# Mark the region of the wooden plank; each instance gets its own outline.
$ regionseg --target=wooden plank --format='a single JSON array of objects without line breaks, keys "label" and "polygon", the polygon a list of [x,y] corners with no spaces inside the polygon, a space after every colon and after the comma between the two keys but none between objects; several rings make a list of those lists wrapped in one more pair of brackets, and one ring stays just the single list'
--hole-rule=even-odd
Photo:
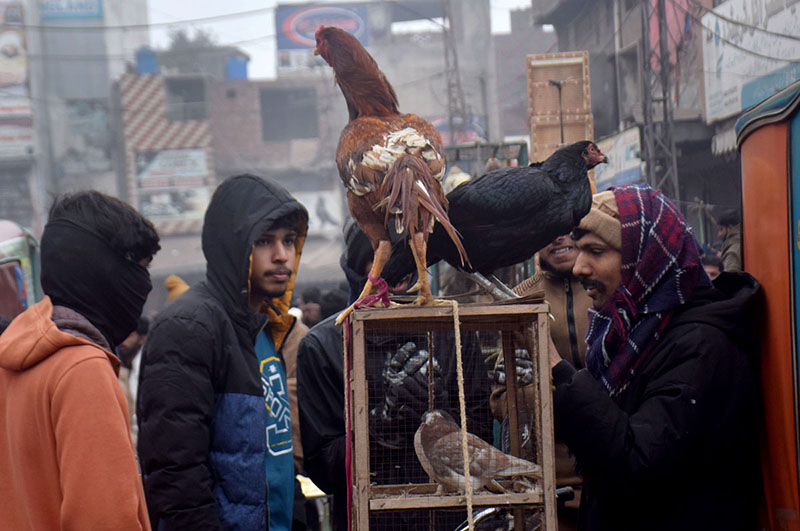
[{"label": "wooden plank", "polygon": [[[452,323],[453,308],[449,306],[404,306],[389,308],[375,308],[361,309],[354,311],[351,317],[355,321],[398,319],[447,319]],[[465,304],[459,306],[459,315],[463,322],[470,318],[495,317],[501,321],[518,322],[517,317],[525,315],[530,315],[548,311],[546,304],[511,304],[505,305]]]},{"label": "wooden plank", "polygon": [[[370,510],[426,509],[443,508],[458,508],[466,506],[466,498],[463,494],[440,495],[425,494],[404,496],[372,498],[369,504]],[[543,497],[541,490],[536,489],[528,492],[520,493],[486,494],[473,494],[473,506],[493,506],[542,505]]]},{"label": "wooden plank", "polygon": [[[390,484],[376,485],[378,484],[371,484],[371,494],[375,497],[392,497],[414,495],[435,495],[439,485],[433,481],[426,483]],[[526,491],[534,490],[526,485],[528,481],[523,482],[519,480],[507,479],[498,479],[497,483],[501,485],[507,493]],[[458,493],[452,492],[437,494],[452,497]],[[541,479],[541,474],[537,479]]]},{"label": "wooden plank", "polygon": [[[527,82],[529,109],[531,151],[530,161],[543,161],[562,145],[585,139],[594,139],[594,129],[591,100],[589,69],[589,57],[587,51],[571,51],[527,56]],[[562,112],[564,121],[563,142],[560,123]],[[561,83],[560,92],[554,83]]]},{"label": "wooden plank", "polygon": [[353,352],[352,375],[351,384],[353,395],[351,404],[354,448],[352,460],[354,487],[353,492],[353,519],[354,529],[358,531],[369,531],[369,500],[370,496],[369,457],[368,394],[367,385],[364,322],[352,321]]},{"label": "wooden plank", "polygon": [[554,438],[552,400],[552,380],[549,359],[549,342],[550,338],[548,316],[540,315],[538,319],[538,342],[537,355],[539,378],[539,407],[538,414],[541,428],[539,440],[539,462],[542,467],[543,477],[544,512],[543,525],[544,531],[556,531],[557,525],[555,489],[556,480],[555,475]]}]

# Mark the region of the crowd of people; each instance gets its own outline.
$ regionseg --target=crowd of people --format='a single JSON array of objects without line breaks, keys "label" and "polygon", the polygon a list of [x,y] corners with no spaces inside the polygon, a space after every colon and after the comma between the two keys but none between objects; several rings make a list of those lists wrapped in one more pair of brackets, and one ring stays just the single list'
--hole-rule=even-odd
[{"label": "crowd of people", "polygon": [[[355,223],[347,223],[341,264],[348,285],[294,291],[309,219],[305,208],[276,182],[251,175],[227,178],[215,191],[205,215],[201,244],[207,263],[206,279],[189,287],[177,277],[168,278],[169,303],[152,321],[141,318],[151,284],[147,266],[161,246],[153,225],[126,203],[93,190],[61,197],[54,203],[41,239],[41,283],[45,297],[12,320],[3,320],[0,338],[0,529],[106,529],[265,530],[318,529],[319,519],[301,491],[296,474],[304,474],[332,498],[332,529],[347,529],[349,513],[342,327],[334,324],[335,315],[358,296],[372,262],[372,247]],[[520,296],[543,290],[553,318],[548,356],[552,371],[557,485],[575,488],[576,499],[558,505],[561,530],[755,530],[759,481],[755,374],[757,281],[742,270],[738,216],[719,218],[720,254],[703,253],[682,215],[665,196],[645,185],[630,185],[595,194],[590,212],[571,233],[559,236],[538,253],[538,272],[513,290]],[[428,480],[413,451],[413,432],[429,405],[428,385],[433,380],[437,407],[459,418],[453,333],[437,335],[432,357],[420,355],[426,340],[418,333],[367,338],[382,355],[367,359],[371,470],[377,483],[416,483]],[[517,368],[485,362],[477,332],[464,332],[461,337],[469,432],[492,443],[494,423],[507,431],[506,380],[516,378],[519,404],[532,402],[531,362],[519,351]],[[414,510],[404,515],[374,516],[374,529],[415,529]],[[464,514],[441,512],[424,529],[454,530]],[[523,454],[536,434],[527,430]]]}]

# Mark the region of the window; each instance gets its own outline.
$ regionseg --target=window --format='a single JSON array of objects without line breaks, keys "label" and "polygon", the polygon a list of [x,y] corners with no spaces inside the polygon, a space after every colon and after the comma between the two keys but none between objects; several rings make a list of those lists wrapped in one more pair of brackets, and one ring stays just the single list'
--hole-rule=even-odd
[{"label": "window", "polygon": [[179,78],[165,80],[166,89],[167,119],[172,121],[195,120],[204,120],[208,118],[206,105],[205,88],[204,80],[200,78],[188,79]]},{"label": "window", "polygon": [[291,88],[261,88],[260,96],[262,127],[262,136],[264,141],[277,141],[306,138],[318,138],[318,122],[317,97],[315,88],[307,88],[293,87]]}]

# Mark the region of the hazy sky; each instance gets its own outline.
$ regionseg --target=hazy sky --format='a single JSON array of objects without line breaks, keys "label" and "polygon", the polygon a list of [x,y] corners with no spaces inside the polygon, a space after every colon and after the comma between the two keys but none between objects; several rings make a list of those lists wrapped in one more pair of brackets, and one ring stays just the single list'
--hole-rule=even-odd
[{"label": "hazy sky", "polygon": [[[258,12],[247,16],[229,17],[207,22],[193,23],[180,23],[173,26],[157,26],[151,30],[151,43],[156,47],[165,47],[168,42],[168,32],[172,29],[186,28],[210,30],[220,45],[236,45],[250,55],[249,78],[275,78],[275,46],[274,7],[279,1],[272,0],[149,0],[149,23],[161,24],[258,10]],[[492,33],[508,32],[510,28],[509,10],[531,6],[531,0],[491,0]],[[280,0],[281,4],[309,3],[309,0]],[[346,0],[335,0],[341,2]]]}]

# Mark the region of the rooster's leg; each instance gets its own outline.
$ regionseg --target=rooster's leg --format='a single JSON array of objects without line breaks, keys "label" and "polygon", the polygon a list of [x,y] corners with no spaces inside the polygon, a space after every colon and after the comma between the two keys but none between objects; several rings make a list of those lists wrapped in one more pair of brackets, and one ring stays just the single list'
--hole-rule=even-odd
[{"label": "rooster's leg", "polygon": [[[357,301],[362,299],[371,293],[374,286],[370,278],[378,279],[382,272],[384,266],[390,257],[391,251],[391,243],[387,240],[380,240],[377,247],[374,252],[373,263],[366,283],[360,295],[358,296]],[[354,309],[355,303],[344,310],[337,318],[335,323],[338,327],[345,319]]]},{"label": "rooster's leg", "polygon": [[434,300],[427,277],[426,252],[426,241],[423,233],[419,232],[412,235],[410,244],[417,268],[418,280],[414,287],[419,289],[419,293],[414,303],[421,306],[433,304]]}]

